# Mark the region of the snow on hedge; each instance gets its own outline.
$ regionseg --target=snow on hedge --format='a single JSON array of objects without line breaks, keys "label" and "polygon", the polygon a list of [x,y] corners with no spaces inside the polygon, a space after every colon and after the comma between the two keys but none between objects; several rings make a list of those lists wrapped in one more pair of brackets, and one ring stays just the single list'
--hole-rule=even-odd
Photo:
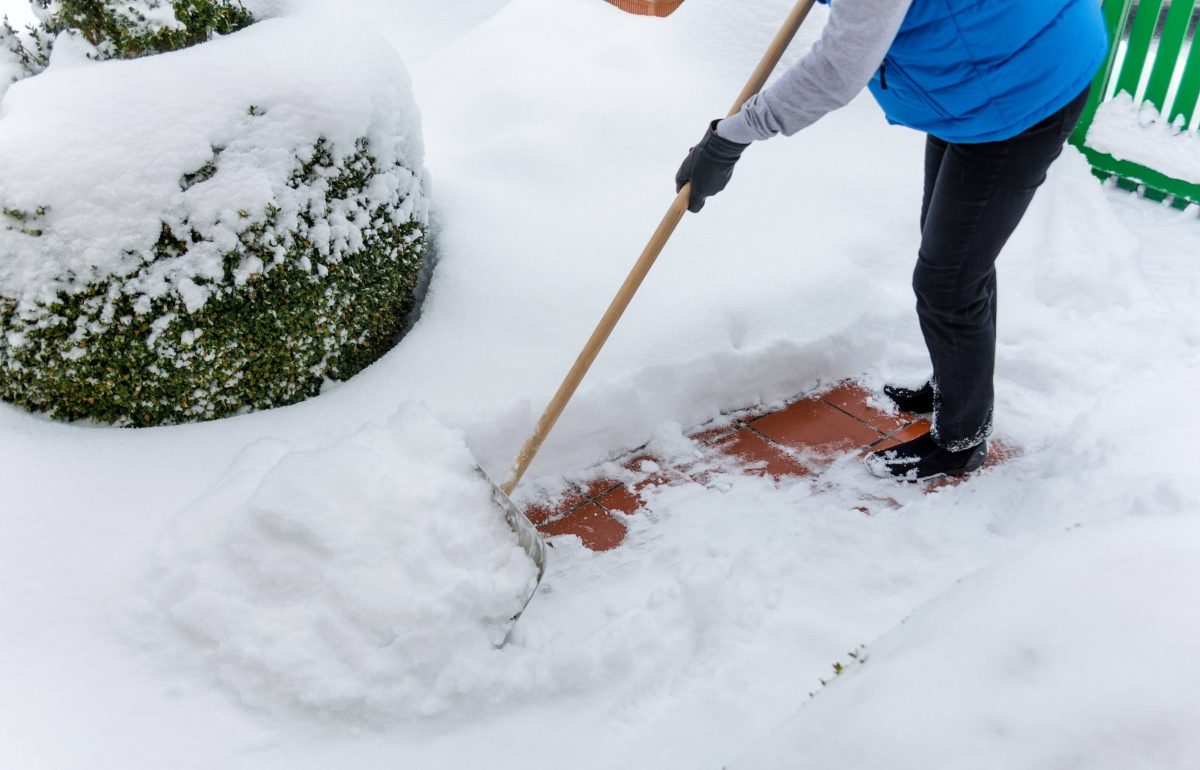
[{"label": "snow on hedge", "polygon": [[[416,191],[415,176],[397,172],[381,178],[357,201],[339,201],[330,223],[310,227],[299,218],[307,203],[322,196],[323,190],[293,190],[285,184],[295,168],[293,153],[323,137],[343,151],[365,136],[380,166],[421,166],[420,126],[401,66],[388,45],[372,36],[287,19],[265,21],[238,34],[193,49],[138,61],[101,63],[48,71],[9,90],[0,122],[0,195],[6,210],[47,211],[37,222],[43,233],[35,239],[6,229],[0,275],[0,293],[17,300],[19,312],[35,312],[63,291],[74,291],[109,276],[129,276],[127,288],[151,300],[173,291],[181,293],[190,311],[198,310],[215,291],[207,282],[222,279],[222,255],[236,247],[249,215],[258,217],[268,204],[280,206],[276,233],[298,228],[332,259],[362,243],[361,226],[352,218],[381,203],[396,189]],[[160,237],[164,220],[173,229],[197,232],[203,237],[185,253],[143,266]],[[241,267],[239,284],[268,267],[253,261]]]},{"label": "snow on hedge", "polygon": [[1160,515],[1079,527],[972,576],[923,607],[867,651],[865,664],[854,664],[731,769],[773,770],[803,766],[865,770],[956,770],[969,767],[1116,770],[1138,767],[1189,769],[1200,755],[1195,728],[1200,722],[1200,669],[1191,664],[1200,627],[1194,599],[1200,590],[1200,523],[1194,516]]},{"label": "snow on hedge", "polygon": [[320,716],[383,721],[442,710],[445,700],[468,696],[478,679],[472,672],[489,665],[512,617],[521,609],[538,573],[492,499],[492,488],[479,473],[460,433],[446,429],[424,409],[408,403],[385,426],[368,428],[334,445],[311,451],[291,450],[281,441],[265,440],[245,450],[228,476],[179,516],[159,552],[155,603],[171,628],[181,660],[204,667],[248,704],[273,711],[300,708]]},{"label": "snow on hedge", "polygon": [[11,85],[30,74],[29,68],[23,58],[24,47],[20,34],[6,16],[0,19],[0,101]]},{"label": "snow on hedge", "polygon": [[10,88],[0,110],[0,220],[0,390],[5,398],[58,415],[144,424],[219,416],[242,408],[288,403],[315,392],[323,378],[345,378],[388,348],[412,302],[426,222],[419,116],[403,64],[389,45],[371,31],[322,18],[265,20],[233,35],[181,51],[129,61],[95,62],[57,50],[51,68]]},{"label": "snow on hedge", "polygon": [[66,39],[87,51],[88,59],[99,60],[115,58],[129,59],[186,48],[247,27],[258,18],[239,0],[34,0],[32,8],[41,26],[30,30],[44,47],[56,47],[58,39]]},{"label": "snow on hedge", "polygon": [[1135,162],[1186,182],[1200,185],[1200,135],[1186,129],[1181,119],[1173,124],[1164,119],[1150,102],[1136,107],[1130,94],[1122,93],[1100,105],[1087,136],[1087,145],[1118,159]]}]

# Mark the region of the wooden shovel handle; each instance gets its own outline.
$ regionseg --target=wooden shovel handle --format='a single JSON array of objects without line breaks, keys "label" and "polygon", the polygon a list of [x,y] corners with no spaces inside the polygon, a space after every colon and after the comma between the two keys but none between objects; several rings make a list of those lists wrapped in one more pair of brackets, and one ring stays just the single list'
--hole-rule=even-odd
[{"label": "wooden shovel handle", "polygon": [[[501,488],[505,495],[511,495],[580,384],[687,210],[690,197],[690,182],[681,189],[562,383],[515,459]],[[727,115],[735,115],[748,100],[762,89],[816,0],[800,0],[791,12]]]}]

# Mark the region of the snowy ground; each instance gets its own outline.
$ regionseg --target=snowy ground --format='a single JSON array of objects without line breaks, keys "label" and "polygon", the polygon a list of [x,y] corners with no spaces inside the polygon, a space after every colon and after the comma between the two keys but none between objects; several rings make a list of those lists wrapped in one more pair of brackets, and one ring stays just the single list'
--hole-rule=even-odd
[{"label": "snowy ground", "polygon": [[[314,448],[384,422],[408,399],[423,402],[443,423],[462,429],[479,463],[499,476],[669,202],[674,168],[710,118],[724,111],[790,4],[691,0],[666,22],[625,16],[596,0],[462,0],[431,5],[413,0],[355,0],[345,4],[389,37],[409,62],[423,122],[440,232],[440,261],[421,322],[396,350],[362,375],[303,405],[214,423],[138,432],[58,425],[0,406],[0,766],[32,770],[176,768],[389,768],[1196,767],[1199,665],[1187,652],[1200,627],[1194,599],[1200,589],[1199,479],[1192,452],[1200,417],[1200,221],[1097,186],[1077,154],[1064,156],[1003,258],[998,432],[1022,454],[999,470],[929,496],[870,479],[850,461],[834,469],[839,492],[749,478],[725,490],[672,486],[655,501],[656,521],[635,518],[625,546],[598,556],[563,542],[512,646],[441,686],[422,716],[324,721],[303,710],[252,710],[202,666],[183,666],[147,640],[142,623],[154,552],[185,506],[217,485],[246,447],[269,438]],[[727,192],[687,218],[532,471],[528,491],[732,409],[787,398],[834,378],[920,378],[926,367],[907,284],[916,246],[922,137],[886,124],[867,97],[798,136],[751,148]],[[861,494],[894,493],[902,506],[867,518],[853,508]],[[809,700],[833,666],[862,644],[870,657]],[[818,10],[793,49],[811,43],[824,12]]]}]

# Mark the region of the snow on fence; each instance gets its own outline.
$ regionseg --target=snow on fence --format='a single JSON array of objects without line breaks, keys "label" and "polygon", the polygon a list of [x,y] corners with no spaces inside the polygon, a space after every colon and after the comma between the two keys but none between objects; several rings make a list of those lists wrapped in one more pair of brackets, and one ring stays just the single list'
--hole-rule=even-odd
[{"label": "snow on fence", "polygon": [[1200,135],[1196,134],[1200,115],[1196,108],[1200,93],[1200,45],[1196,44],[1197,23],[1200,18],[1199,0],[1103,0],[1103,12],[1112,43],[1108,57],[1093,86],[1088,104],[1072,142],[1086,154],[1098,177],[1113,178],[1123,188],[1140,191],[1153,200],[1171,199],[1178,206],[1200,202]]},{"label": "snow on fence", "polygon": [[682,4],[683,0],[606,0],[611,4],[622,10],[633,14],[664,17],[676,10]]}]

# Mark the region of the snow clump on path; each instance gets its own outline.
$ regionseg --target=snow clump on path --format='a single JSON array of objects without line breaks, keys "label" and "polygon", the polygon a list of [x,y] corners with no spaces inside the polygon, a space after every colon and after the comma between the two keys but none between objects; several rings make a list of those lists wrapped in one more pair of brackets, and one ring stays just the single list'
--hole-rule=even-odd
[{"label": "snow clump on path", "polygon": [[408,404],[384,426],[367,428],[336,444],[312,451],[296,451],[277,439],[257,442],[242,453],[228,477],[180,514],[160,547],[153,582],[155,603],[188,658],[200,651],[202,664],[248,705],[273,711],[298,707],[322,718],[341,717],[374,721],[439,711],[458,688],[463,669],[496,654],[495,648],[536,582],[537,569],[516,539],[458,432],[446,429],[422,408]]}]

